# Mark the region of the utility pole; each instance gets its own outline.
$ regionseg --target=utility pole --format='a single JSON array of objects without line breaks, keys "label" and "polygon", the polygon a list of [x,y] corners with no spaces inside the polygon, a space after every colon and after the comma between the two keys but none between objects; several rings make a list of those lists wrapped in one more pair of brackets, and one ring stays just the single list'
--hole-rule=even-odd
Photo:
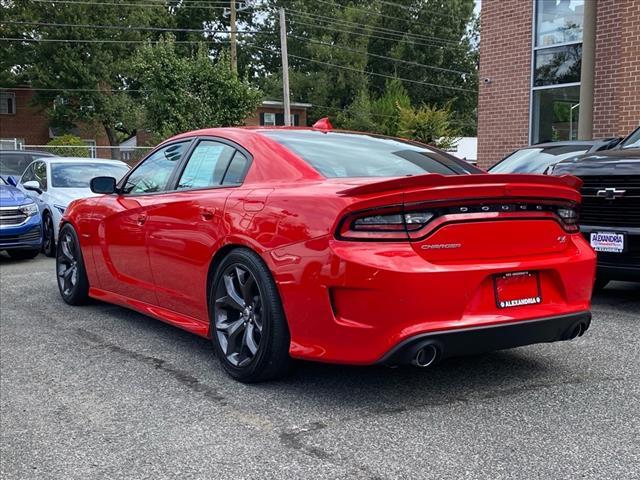
[{"label": "utility pole", "polygon": [[231,61],[231,69],[234,74],[237,74],[237,46],[236,33],[237,29],[236,20],[236,0],[231,0],[230,5],[230,39]]},{"label": "utility pole", "polygon": [[283,79],[284,117],[284,126],[291,126],[290,92],[289,89],[289,75],[288,58],[287,47],[286,28],[285,11],[283,7],[279,9],[280,26],[281,48]]},{"label": "utility pole", "polygon": [[578,133],[577,138],[581,140],[591,140],[593,137],[593,115],[594,93],[595,60],[596,38],[597,8],[597,2],[594,0],[585,2],[584,9],[582,58],[581,63],[581,77],[578,118]]}]

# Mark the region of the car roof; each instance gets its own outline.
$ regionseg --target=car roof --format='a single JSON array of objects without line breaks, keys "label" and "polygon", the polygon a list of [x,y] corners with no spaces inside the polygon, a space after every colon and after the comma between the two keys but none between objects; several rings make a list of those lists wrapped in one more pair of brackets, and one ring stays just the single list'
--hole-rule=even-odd
[{"label": "car roof", "polygon": [[66,162],[94,164],[98,163],[113,164],[122,164],[126,165],[126,163],[119,160],[111,159],[92,158],[82,157],[50,157],[41,160],[50,163],[64,163]]},{"label": "car roof", "polygon": [[618,139],[616,138],[604,138],[606,139],[588,140],[572,140],[551,142],[547,142],[535,144],[523,148],[521,149],[534,148],[545,148],[565,146],[571,146],[588,145],[593,146],[608,143]]}]

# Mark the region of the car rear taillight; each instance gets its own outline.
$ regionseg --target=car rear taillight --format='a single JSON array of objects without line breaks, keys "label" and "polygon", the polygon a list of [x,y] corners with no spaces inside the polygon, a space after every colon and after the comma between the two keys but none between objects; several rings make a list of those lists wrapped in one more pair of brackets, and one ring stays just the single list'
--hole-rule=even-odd
[{"label": "car rear taillight", "polygon": [[542,201],[534,202],[522,200],[502,202],[495,200],[482,202],[475,201],[455,202],[446,204],[429,202],[401,206],[401,205],[365,210],[348,214],[341,222],[336,236],[342,240],[379,241],[419,240],[430,234],[431,230],[445,223],[482,221],[487,219],[504,220],[531,219],[539,218],[555,220],[569,233],[579,232],[577,206],[573,203],[559,204],[553,201]]},{"label": "car rear taillight", "polygon": [[560,219],[563,226],[568,232],[575,232],[579,231],[578,218],[578,213],[577,209],[573,208],[565,207],[559,207],[555,210],[557,215]]},{"label": "car rear taillight", "polygon": [[428,211],[402,212],[402,207],[392,208],[387,209],[363,211],[347,216],[341,224],[338,236],[343,239],[356,240],[408,240],[408,233],[420,230],[436,215],[432,212]]}]

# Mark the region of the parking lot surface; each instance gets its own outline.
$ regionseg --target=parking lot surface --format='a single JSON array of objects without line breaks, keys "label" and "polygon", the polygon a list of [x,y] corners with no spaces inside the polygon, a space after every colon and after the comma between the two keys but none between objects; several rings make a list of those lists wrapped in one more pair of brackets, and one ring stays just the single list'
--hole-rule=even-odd
[{"label": "parking lot surface", "polygon": [[614,283],[594,299],[592,327],[585,336],[574,341],[540,345],[447,361],[429,370],[375,367],[361,368],[304,363],[285,381],[246,386],[232,381],[220,369],[208,341],[125,309],[96,302],[84,307],[69,307],[60,299],[55,282],[54,261],[42,256],[33,261],[15,262],[2,255],[0,262],[0,436],[0,476],[4,479],[155,479],[320,478],[513,479],[640,478],[640,284]]}]

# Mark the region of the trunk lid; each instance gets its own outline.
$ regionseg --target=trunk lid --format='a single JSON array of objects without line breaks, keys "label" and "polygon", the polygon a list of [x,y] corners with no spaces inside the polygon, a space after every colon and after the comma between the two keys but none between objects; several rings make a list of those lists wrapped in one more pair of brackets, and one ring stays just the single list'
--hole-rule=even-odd
[{"label": "trunk lid", "polygon": [[577,208],[581,198],[578,189],[582,183],[580,179],[571,176],[553,177],[538,175],[490,175],[486,174],[454,176],[428,175],[398,178],[358,185],[339,191],[340,195],[354,198],[353,210],[359,210],[361,206],[401,204],[402,213],[421,212],[433,213],[433,218],[422,228],[412,232],[407,224],[407,234],[416,253],[432,263],[468,263],[471,259],[486,262],[520,258],[528,256],[555,254],[574,247],[571,238],[571,233],[557,212],[561,208]]}]

